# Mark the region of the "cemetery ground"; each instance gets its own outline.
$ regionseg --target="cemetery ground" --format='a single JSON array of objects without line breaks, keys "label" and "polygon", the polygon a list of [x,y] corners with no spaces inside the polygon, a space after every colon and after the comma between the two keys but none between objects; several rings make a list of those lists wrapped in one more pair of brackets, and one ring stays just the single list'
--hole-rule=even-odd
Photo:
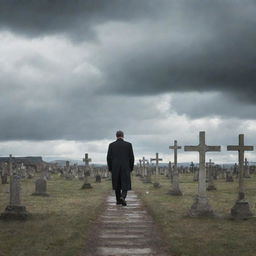
[{"label": "cemetery ground", "polygon": [[[194,201],[194,196],[196,195],[198,183],[193,181],[191,174],[184,174],[180,176],[180,187],[184,196],[173,196],[166,194],[170,188],[170,180],[163,176],[160,176],[161,187],[157,189],[153,188],[152,184],[145,184],[141,182],[140,178],[134,176],[133,183],[133,188],[139,195],[153,217],[155,221],[163,232],[162,239],[165,240],[170,255],[181,256],[252,256],[256,255],[256,245],[255,241],[256,233],[256,217],[248,220],[229,220],[230,210],[233,206],[237,197],[238,182],[236,178],[232,184],[222,180],[214,181],[217,187],[217,191],[211,191],[207,192],[209,199],[211,205],[217,214],[217,218],[195,218],[187,217],[186,214]],[[256,175],[253,178],[245,179],[246,189],[246,197],[250,203],[252,212],[256,215]]]},{"label": "cemetery ground", "polygon": [[[91,226],[102,209],[104,201],[110,190],[110,181],[105,181],[100,184],[94,183],[95,178],[91,179],[93,189],[83,190],[80,189],[84,181],[74,180],[66,180],[57,176],[53,176],[51,180],[47,181],[47,191],[50,197],[30,196],[35,190],[35,186],[34,182],[36,178],[32,180],[27,179],[22,181],[22,204],[26,206],[27,211],[32,215],[27,221],[0,221],[0,256],[26,256],[30,255],[41,256],[56,256],[60,255],[65,256],[70,256],[79,255],[79,253],[84,246]],[[3,212],[9,201],[9,193],[7,193],[9,185],[0,185],[0,211]]]}]

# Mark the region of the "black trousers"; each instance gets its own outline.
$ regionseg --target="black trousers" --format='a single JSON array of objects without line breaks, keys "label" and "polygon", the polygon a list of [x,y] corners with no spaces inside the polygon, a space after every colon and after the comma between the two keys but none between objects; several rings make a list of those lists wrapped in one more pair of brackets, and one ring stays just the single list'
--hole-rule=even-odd
[{"label": "black trousers", "polygon": [[119,189],[117,189],[116,191],[115,189],[116,199],[118,201],[119,201],[121,196],[122,197],[125,199],[127,195],[127,190],[122,190],[122,191]]},{"label": "black trousers", "polygon": [[125,199],[127,195],[127,190],[120,189],[122,188],[121,179],[121,174],[119,171],[118,182],[117,180],[118,185],[117,189],[115,191],[116,196],[116,200],[119,201],[121,196],[122,197]]}]

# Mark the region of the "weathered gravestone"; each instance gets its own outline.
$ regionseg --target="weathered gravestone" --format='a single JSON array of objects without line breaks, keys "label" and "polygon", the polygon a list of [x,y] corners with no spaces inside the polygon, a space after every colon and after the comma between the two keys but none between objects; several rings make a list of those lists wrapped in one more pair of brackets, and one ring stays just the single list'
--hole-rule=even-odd
[{"label": "weathered gravestone", "polygon": [[20,177],[17,175],[15,175],[10,177],[10,202],[8,206],[7,206],[5,210],[1,215],[1,219],[8,220],[23,220],[27,219],[28,215],[28,212],[26,211],[26,207],[21,205],[21,192]]},{"label": "weathered gravestone", "polygon": [[101,177],[98,173],[96,176],[96,183],[101,183]]},{"label": "weathered gravestone", "polygon": [[36,196],[49,196],[49,194],[47,194],[47,180],[46,182],[45,178],[40,178],[36,180],[35,185],[35,192],[31,195]]},{"label": "weathered gravestone", "polygon": [[171,180],[171,184],[173,181],[173,172],[172,163],[173,162],[169,161],[168,166],[168,178],[172,179]]},{"label": "weathered gravestone", "polygon": [[8,167],[7,163],[3,163],[1,166],[1,172],[0,170],[1,174],[1,180],[2,184],[8,184]]},{"label": "weathered gravestone", "polygon": [[152,183],[151,178],[151,173],[148,163],[149,163],[147,159],[146,160],[144,156],[142,160],[143,173],[144,179],[143,177],[143,182],[147,184],[150,183]]},{"label": "weathered gravestone", "polygon": [[151,158],[150,160],[151,162],[155,161],[156,162],[155,167],[155,179],[153,185],[155,188],[159,188],[160,186],[160,184],[158,180],[159,170],[159,162],[163,160],[164,159],[159,158],[159,154],[157,152],[156,154],[156,158]]},{"label": "weathered gravestone", "polygon": [[88,152],[87,154],[86,152],[85,157],[83,160],[84,164],[85,162],[84,178],[84,182],[81,188],[82,189],[91,189],[92,187],[90,183],[89,182],[88,178],[90,175],[90,168],[89,164],[91,161],[91,160],[88,156]]},{"label": "weathered gravestone", "polygon": [[206,132],[202,131],[199,134],[199,145],[197,146],[186,146],[184,147],[185,151],[195,151],[199,152],[199,176],[198,191],[198,195],[197,195],[194,203],[188,213],[190,217],[205,216],[214,216],[214,213],[208,201],[207,195],[206,192],[206,177],[205,158],[206,152],[213,151],[220,151],[222,147],[218,146],[210,146],[206,145],[205,140],[205,133]]},{"label": "weathered gravestone", "polygon": [[179,196],[183,195],[179,187],[179,174],[177,166],[177,151],[183,147],[179,146],[178,145],[176,139],[173,146],[169,146],[169,149],[173,149],[174,151],[174,158],[173,173],[173,177],[172,186],[168,193],[172,195]]},{"label": "weathered gravestone", "polygon": [[240,134],[239,137],[239,145],[233,145],[227,146],[227,150],[230,151],[238,151],[239,167],[239,188],[238,199],[235,204],[231,210],[231,214],[232,218],[237,219],[247,219],[251,217],[253,215],[250,209],[250,206],[248,202],[245,197],[244,176],[244,152],[247,151],[253,151],[254,147],[252,146],[248,146],[244,145],[244,134]]},{"label": "weathered gravestone", "polygon": [[213,165],[214,167],[214,162],[212,162],[211,158],[207,164],[206,162],[206,165],[208,169],[208,184],[207,189],[208,191],[215,190],[216,190],[216,188],[214,182],[214,172]]},{"label": "weathered gravestone", "polygon": [[249,170],[249,163],[247,159],[248,158],[245,158],[244,169],[244,178],[251,178]]},{"label": "weathered gravestone", "polygon": [[226,182],[233,182],[234,180],[230,169],[226,169]]}]

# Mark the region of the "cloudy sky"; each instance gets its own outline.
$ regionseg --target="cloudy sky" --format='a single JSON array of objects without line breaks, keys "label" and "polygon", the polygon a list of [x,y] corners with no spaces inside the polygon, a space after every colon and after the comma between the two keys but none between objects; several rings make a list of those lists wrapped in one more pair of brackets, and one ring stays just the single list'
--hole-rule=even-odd
[{"label": "cloudy sky", "polygon": [[[95,163],[104,163],[108,145],[114,138],[115,130],[122,129],[125,133],[126,140],[132,142],[137,160],[144,155],[148,158],[153,157],[156,151],[166,161],[173,160],[172,152],[168,149],[175,139],[182,145],[197,145],[199,131],[206,131],[206,140],[208,145],[222,145],[222,153],[209,153],[207,157],[218,163],[237,161],[237,152],[226,152],[226,144],[238,144],[238,133],[244,133],[246,144],[256,145],[256,32],[256,2],[252,0],[239,1],[235,0],[128,0],[74,0],[0,0],[0,151],[0,155],[40,155],[47,159],[81,159],[87,151]],[[178,161],[197,161],[198,153],[185,153],[181,150]],[[256,153],[248,153],[247,156],[251,162],[256,160]]]}]

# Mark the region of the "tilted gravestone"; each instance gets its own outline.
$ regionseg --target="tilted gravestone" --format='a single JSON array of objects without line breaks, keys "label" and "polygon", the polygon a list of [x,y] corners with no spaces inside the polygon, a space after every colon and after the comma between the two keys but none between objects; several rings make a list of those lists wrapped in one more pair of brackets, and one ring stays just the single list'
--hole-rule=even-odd
[{"label": "tilted gravestone", "polygon": [[28,212],[26,211],[26,207],[21,205],[21,192],[20,177],[16,175],[10,177],[10,204],[6,207],[5,212],[4,211],[1,215],[1,219],[7,220],[11,220],[16,219],[25,220],[28,216]]},{"label": "tilted gravestone", "polygon": [[40,178],[36,180],[35,185],[35,192],[31,195],[36,196],[49,196],[49,194],[47,194],[47,182],[44,178]]}]

